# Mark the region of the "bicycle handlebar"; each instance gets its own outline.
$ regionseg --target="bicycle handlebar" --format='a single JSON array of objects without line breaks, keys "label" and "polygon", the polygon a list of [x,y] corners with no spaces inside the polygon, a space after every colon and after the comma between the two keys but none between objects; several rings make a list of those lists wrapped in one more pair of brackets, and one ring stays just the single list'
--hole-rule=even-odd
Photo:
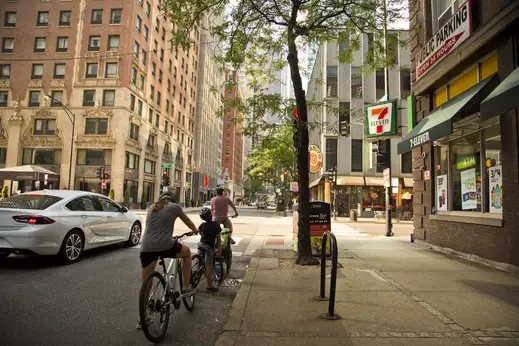
[{"label": "bicycle handlebar", "polygon": [[178,236],[173,236],[173,239],[176,240],[180,239],[186,236],[191,236],[195,233],[191,232],[187,232]]}]

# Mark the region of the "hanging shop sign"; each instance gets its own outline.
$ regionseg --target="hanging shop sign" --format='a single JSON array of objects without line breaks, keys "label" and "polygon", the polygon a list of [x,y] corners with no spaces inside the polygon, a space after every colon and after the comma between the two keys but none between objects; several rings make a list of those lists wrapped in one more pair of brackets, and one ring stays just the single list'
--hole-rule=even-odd
[{"label": "hanging shop sign", "polygon": [[309,149],[310,173],[319,173],[321,170],[323,162],[323,155],[319,147],[315,145],[309,145]]},{"label": "hanging shop sign", "polygon": [[479,157],[475,155],[465,155],[458,157],[456,161],[456,167],[458,171],[459,171],[474,167],[479,165]]},{"label": "hanging shop sign", "polygon": [[489,169],[489,184],[490,206],[490,213],[502,213],[503,204],[503,197],[502,174],[502,170],[501,166],[496,166]]},{"label": "hanging shop sign", "polygon": [[365,139],[379,139],[397,136],[398,132],[397,125],[397,113],[396,100],[392,100],[372,105],[366,107],[365,122]]},{"label": "hanging shop sign", "polygon": [[470,36],[471,32],[472,14],[471,15],[472,7],[471,0],[468,0],[458,8],[456,12],[431,38],[419,52],[417,56],[416,75],[417,80],[421,78]]},{"label": "hanging shop sign", "polygon": [[441,176],[437,176],[437,191],[436,195],[437,200],[436,207],[437,205],[437,210],[442,211],[447,211],[448,209],[448,194],[447,175],[439,175]]}]

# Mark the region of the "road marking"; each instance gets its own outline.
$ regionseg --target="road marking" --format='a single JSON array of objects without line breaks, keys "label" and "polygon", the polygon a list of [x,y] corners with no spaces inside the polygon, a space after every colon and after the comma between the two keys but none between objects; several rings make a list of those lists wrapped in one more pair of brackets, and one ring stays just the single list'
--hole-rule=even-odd
[{"label": "road marking", "polygon": [[332,223],[332,227],[331,228],[333,232],[336,236],[347,237],[368,237],[369,235],[361,232],[355,229],[350,226],[339,223]]}]

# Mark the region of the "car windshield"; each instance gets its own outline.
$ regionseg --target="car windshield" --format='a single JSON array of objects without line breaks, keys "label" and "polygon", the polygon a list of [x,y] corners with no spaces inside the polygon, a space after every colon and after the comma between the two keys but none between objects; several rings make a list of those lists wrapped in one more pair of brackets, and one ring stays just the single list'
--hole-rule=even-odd
[{"label": "car windshield", "polygon": [[62,198],[54,196],[49,195],[33,194],[27,194],[25,195],[19,195],[10,197],[6,199],[0,200],[0,208],[23,209],[27,209],[42,210],[46,209],[61,200]]}]

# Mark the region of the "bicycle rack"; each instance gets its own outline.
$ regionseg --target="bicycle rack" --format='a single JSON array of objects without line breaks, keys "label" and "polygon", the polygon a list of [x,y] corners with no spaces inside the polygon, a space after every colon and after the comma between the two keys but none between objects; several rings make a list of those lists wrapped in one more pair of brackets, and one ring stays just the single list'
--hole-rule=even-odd
[{"label": "bicycle rack", "polygon": [[[334,312],[335,307],[336,285],[337,278],[338,258],[338,254],[337,241],[335,236],[333,232],[329,231],[323,234],[321,249],[321,261],[320,284],[320,294],[318,298],[319,300],[324,301],[329,300],[328,311],[324,316],[325,319],[331,320],[335,320],[340,319],[340,316]],[[325,294],[326,266],[326,246],[329,238],[330,239],[331,245],[331,255],[332,259],[331,278],[330,287],[329,298],[326,298]]]}]

